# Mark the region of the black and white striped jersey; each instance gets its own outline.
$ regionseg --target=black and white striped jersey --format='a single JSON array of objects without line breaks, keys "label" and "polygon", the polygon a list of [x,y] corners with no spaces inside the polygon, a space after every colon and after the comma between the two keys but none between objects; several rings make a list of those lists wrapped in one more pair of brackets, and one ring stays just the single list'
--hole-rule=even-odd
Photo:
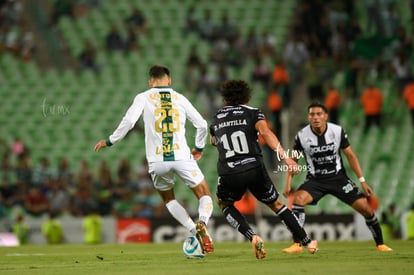
[{"label": "black and white striped jersey", "polygon": [[342,172],[345,173],[345,168],[344,168],[341,156],[340,149],[344,149],[350,145],[347,134],[341,126],[331,123],[327,123],[327,127],[325,133],[320,136],[313,132],[309,124],[297,133],[295,139],[294,150],[302,152],[307,164],[308,173],[307,177],[324,177],[336,175]]},{"label": "black and white striped jersey", "polygon": [[231,174],[240,172],[258,166],[262,164],[262,156],[260,147],[258,143],[258,133],[255,127],[256,122],[265,119],[265,117],[261,110],[245,105],[239,105],[235,106],[225,106],[217,112],[210,127],[210,133],[214,140],[219,152],[219,158],[217,168],[219,175]]}]

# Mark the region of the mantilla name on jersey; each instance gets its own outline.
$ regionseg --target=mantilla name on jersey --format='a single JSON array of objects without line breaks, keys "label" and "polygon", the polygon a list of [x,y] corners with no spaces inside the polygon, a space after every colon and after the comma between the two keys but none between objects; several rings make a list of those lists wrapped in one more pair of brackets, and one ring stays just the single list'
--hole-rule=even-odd
[{"label": "mantilla name on jersey", "polygon": [[239,120],[235,120],[223,122],[218,124],[219,125],[214,126],[214,130],[217,130],[225,127],[238,126],[243,125],[247,125],[247,120],[245,119],[241,119]]}]

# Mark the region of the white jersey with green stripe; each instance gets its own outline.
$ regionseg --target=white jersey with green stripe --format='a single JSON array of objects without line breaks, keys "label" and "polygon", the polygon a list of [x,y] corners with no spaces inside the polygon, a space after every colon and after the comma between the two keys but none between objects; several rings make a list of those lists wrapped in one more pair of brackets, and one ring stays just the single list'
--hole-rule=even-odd
[{"label": "white jersey with green stripe", "polygon": [[186,141],[185,128],[186,118],[190,121],[196,129],[195,142],[194,144],[196,148],[203,149],[206,143],[207,131],[207,122],[186,97],[167,86],[161,87],[153,87],[144,92],[137,95],[117,128],[109,138],[110,143],[115,143],[125,137],[128,131],[132,129],[139,118],[143,115],[145,134],[146,156],[148,162],[172,161],[177,160],[187,160],[192,159],[191,151]]}]

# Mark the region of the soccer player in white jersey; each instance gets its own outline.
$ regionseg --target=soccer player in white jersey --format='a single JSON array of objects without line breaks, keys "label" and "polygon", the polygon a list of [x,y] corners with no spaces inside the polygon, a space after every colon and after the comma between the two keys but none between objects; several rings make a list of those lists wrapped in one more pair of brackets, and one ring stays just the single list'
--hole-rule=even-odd
[{"label": "soccer player in white jersey", "polygon": [[[200,243],[204,253],[211,253],[214,249],[212,240],[206,227],[213,211],[213,205],[210,191],[203,174],[196,161],[202,157],[202,152],[206,142],[207,134],[207,122],[193,106],[186,97],[171,88],[171,80],[169,68],[155,64],[149,71],[149,89],[137,95],[116,130],[105,140],[101,140],[95,145],[94,150],[98,151],[102,148],[112,145],[122,139],[133,127],[142,114],[144,120],[146,155],[149,167],[149,172],[152,178],[154,186],[160,195],[168,210],[175,219],[196,236]],[[175,198],[174,189],[175,175],[181,178],[199,200],[198,220],[195,224],[187,211]],[[187,118],[196,129],[195,142],[195,148],[191,150],[187,144],[185,133],[185,124]]]},{"label": "soccer player in white jersey", "polygon": [[[373,191],[370,186],[366,183],[359,161],[350,144],[347,135],[341,126],[327,122],[328,118],[327,108],[322,103],[313,103],[308,106],[308,118],[309,124],[299,131],[295,138],[294,150],[300,155],[304,156],[308,167],[307,176],[304,182],[294,194],[292,210],[303,227],[305,220],[305,214],[304,207],[309,204],[316,205],[321,198],[328,194],[332,195],[350,206],[364,217],[366,224],[373,236],[378,251],[382,252],[393,250],[384,244],[380,225],[374,211],[370,206],[367,199],[373,196]],[[341,151],[344,153],[353,171],[358,178],[362,188],[362,192],[354,182],[348,177],[342,162]],[[302,251],[299,241],[294,235],[295,243],[289,247],[281,251],[288,253],[297,253]],[[288,174],[283,195],[288,197],[291,187],[292,174]],[[298,157],[294,159],[298,162]]]}]

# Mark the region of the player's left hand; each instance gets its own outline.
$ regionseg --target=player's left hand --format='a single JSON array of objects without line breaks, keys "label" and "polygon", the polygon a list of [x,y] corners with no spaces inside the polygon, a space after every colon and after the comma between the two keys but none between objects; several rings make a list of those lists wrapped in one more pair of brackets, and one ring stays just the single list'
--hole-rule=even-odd
[{"label": "player's left hand", "polygon": [[97,152],[102,148],[106,147],[107,146],[105,140],[100,140],[94,147],[94,151]]},{"label": "player's left hand", "polygon": [[191,152],[195,160],[198,161],[200,159],[201,159],[203,153],[195,149],[192,149],[192,152]]},{"label": "player's left hand", "polygon": [[360,184],[362,185],[361,186],[364,192],[364,195],[367,197],[369,197],[373,195],[374,193],[371,187],[365,182],[364,182]]}]

